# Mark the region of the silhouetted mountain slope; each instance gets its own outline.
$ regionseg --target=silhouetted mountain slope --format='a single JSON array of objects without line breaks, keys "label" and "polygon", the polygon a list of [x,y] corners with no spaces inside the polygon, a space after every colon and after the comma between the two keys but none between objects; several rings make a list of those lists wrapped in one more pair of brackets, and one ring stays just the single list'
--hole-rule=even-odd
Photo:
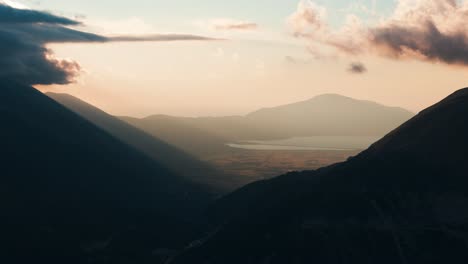
[{"label": "silhouetted mountain slope", "polygon": [[[277,107],[260,110],[244,116],[212,117],[189,118],[183,117],[172,117],[157,115],[142,119],[123,118],[128,122],[153,135],[161,135],[162,139],[189,152],[202,157],[211,154],[215,154],[226,150],[224,144],[229,141],[248,140],[260,140],[281,139],[295,137],[322,136],[383,136],[412,117],[413,113],[403,109],[394,107],[389,107],[368,101],[362,101],[338,95],[321,95],[306,101]],[[182,136],[172,136],[174,131],[185,131]],[[200,142],[201,144],[190,144],[193,142]],[[206,148],[200,147],[205,144]]]},{"label": "silhouetted mountain slope", "polygon": [[221,153],[226,153],[230,148],[224,144],[230,139],[228,139],[198,128],[187,122],[186,123],[184,118],[161,115],[157,115],[142,119],[127,117],[121,117],[121,119],[130,124],[143,130],[152,135],[156,135],[163,140],[189,153],[198,157],[209,157]]},{"label": "silhouetted mountain slope", "polygon": [[2,215],[0,222],[1,243],[0,248],[0,263],[131,263],[143,259],[152,259],[157,262],[156,248],[176,248],[195,234],[198,224],[195,218],[198,211],[212,198],[203,188],[188,182],[145,155],[120,141],[31,87],[0,81],[0,118],[2,125],[0,131],[0,200]]},{"label": "silhouetted mountain slope", "polygon": [[[166,143],[167,142],[175,142],[172,140],[167,140],[163,137],[164,142],[159,139],[159,135],[167,135],[173,137],[180,137],[180,140],[193,137],[193,130],[188,130],[179,127],[166,133],[157,130],[152,133],[152,136],[91,105],[72,96],[65,94],[47,93],[48,96],[75,112],[124,142],[146,153],[146,154],[182,176],[195,182],[210,186],[214,191],[220,192],[230,191],[241,185],[235,179],[235,177],[226,175],[207,164],[188,154]],[[187,132],[192,134],[186,137],[182,134]]]},{"label": "silhouetted mountain slope", "polygon": [[176,263],[347,263],[355,264],[372,263],[468,263],[468,217],[468,89],[463,89],[421,113],[357,156],[345,162],[314,171],[292,173],[267,181],[258,182],[245,187],[218,201],[210,211],[214,226],[205,238],[199,240],[199,244],[178,257]]}]

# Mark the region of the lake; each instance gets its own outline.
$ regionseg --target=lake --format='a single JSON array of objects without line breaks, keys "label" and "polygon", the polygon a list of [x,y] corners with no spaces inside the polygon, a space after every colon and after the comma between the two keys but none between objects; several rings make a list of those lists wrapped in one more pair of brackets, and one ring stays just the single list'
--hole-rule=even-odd
[{"label": "lake", "polygon": [[312,137],[300,137],[278,140],[250,140],[227,144],[229,147],[252,150],[335,150],[339,151],[346,150],[362,150],[367,148],[376,141],[380,139],[380,137],[370,136],[316,136]]}]

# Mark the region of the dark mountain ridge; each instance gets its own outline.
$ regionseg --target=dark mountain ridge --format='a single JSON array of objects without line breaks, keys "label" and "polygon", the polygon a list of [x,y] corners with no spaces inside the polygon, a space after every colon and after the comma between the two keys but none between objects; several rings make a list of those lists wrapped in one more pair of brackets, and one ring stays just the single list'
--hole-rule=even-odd
[{"label": "dark mountain ridge", "polygon": [[213,226],[212,233],[201,241],[200,246],[187,251],[174,263],[380,263],[466,263],[468,256],[466,249],[468,238],[468,119],[468,89],[462,89],[421,113],[395,130],[363,152],[347,161],[314,171],[292,173],[270,180],[251,184],[218,201],[210,211]]},{"label": "dark mountain ridge", "polygon": [[33,88],[0,80],[0,115],[2,126],[0,133],[0,201],[2,212],[0,223],[2,238],[0,248],[0,263],[7,263],[131,263],[143,259],[151,259],[157,263],[162,260],[151,252],[158,248],[176,248],[183,245],[186,240],[193,236],[199,225],[196,215],[211,199],[211,194],[203,187],[189,182],[161,164],[117,139],[44,95]]}]

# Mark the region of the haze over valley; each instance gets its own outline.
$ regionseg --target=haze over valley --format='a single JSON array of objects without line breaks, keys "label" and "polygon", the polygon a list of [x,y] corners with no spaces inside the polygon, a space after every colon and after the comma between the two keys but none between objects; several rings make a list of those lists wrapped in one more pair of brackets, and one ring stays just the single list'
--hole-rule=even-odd
[{"label": "haze over valley", "polygon": [[[115,118],[92,106],[69,95],[61,94],[47,93],[48,96],[93,122],[104,129],[138,148],[143,148],[158,159],[171,159],[170,150],[161,151],[163,144],[150,146],[142,138],[142,132],[175,147],[188,154],[211,165],[211,172],[202,166],[178,160],[167,162],[177,169],[180,163],[186,164],[183,168],[190,174],[204,172],[203,174],[216,175],[215,168],[232,179],[219,180],[212,176],[212,181],[225,186],[230,180],[236,188],[236,182],[247,183],[255,180],[273,177],[289,171],[318,168],[342,161],[364,149],[413,116],[411,112],[400,108],[388,107],[369,101],[362,101],[338,95],[325,95],[316,97],[306,101],[268,109],[263,109],[244,116],[187,118],[156,115],[141,119],[128,117],[119,118],[142,131],[132,135],[127,127],[120,123]],[[333,119],[326,119],[322,117],[331,115]],[[276,128],[281,123],[282,129]]]}]

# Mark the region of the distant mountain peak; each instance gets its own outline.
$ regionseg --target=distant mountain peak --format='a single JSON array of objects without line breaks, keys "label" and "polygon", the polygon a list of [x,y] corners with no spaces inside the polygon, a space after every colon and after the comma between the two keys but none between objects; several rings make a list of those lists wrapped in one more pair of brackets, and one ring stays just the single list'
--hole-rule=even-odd
[{"label": "distant mountain peak", "polygon": [[[282,109],[300,106],[307,106],[320,105],[326,104],[331,107],[335,107],[345,105],[350,105],[350,104],[361,107],[371,106],[385,108],[389,108],[398,109],[407,113],[411,115],[415,115],[412,112],[400,107],[396,107],[388,106],[373,101],[357,99],[347,96],[334,93],[328,93],[324,94],[318,95],[306,100],[282,105],[274,107],[263,108],[251,113],[250,115],[267,111],[278,109]],[[338,105],[331,105],[336,104]]]},{"label": "distant mountain peak", "polygon": [[310,100],[317,99],[348,99],[357,100],[350,97],[334,93],[326,93],[324,94],[318,95],[310,99]]},{"label": "distant mountain peak", "polygon": [[384,107],[390,107],[373,101],[368,100],[358,99],[343,95],[332,93],[325,93],[327,94],[323,94],[315,96],[308,100],[303,102],[304,103],[311,103],[320,101],[321,102],[341,103],[352,102],[350,103],[363,104],[369,104],[376,105]]}]

